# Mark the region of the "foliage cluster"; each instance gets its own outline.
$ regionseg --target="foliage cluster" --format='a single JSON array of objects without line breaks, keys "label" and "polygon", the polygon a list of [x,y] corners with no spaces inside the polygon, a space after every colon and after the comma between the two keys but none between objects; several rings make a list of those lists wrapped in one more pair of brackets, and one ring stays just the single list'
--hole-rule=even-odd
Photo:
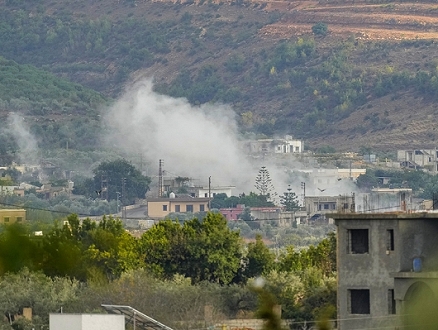
[{"label": "foliage cluster", "polygon": [[[73,79],[87,74],[89,86],[102,91],[105,87],[113,95],[117,95],[130,73],[158,62],[160,66],[166,66],[169,54],[183,53],[193,59],[171,82],[157,85],[156,91],[178,97],[186,97],[193,104],[212,102],[232,103],[238,112],[245,114],[252,113],[251,120],[241,120],[245,129],[260,131],[270,135],[279,130],[293,130],[295,134],[306,137],[324,132],[339,120],[348,116],[365,104],[370,97],[379,97],[409,89],[435,99],[438,79],[435,61],[431,61],[420,70],[392,66],[389,62],[382,64],[381,57],[402,48],[435,47],[431,43],[420,41],[405,42],[401,45],[359,41],[352,38],[328,49],[319,38],[304,37],[262,46],[261,50],[248,55],[245,44],[257,38],[258,29],[263,26],[263,22],[256,23],[238,19],[228,24],[218,18],[217,6],[204,6],[208,9],[200,14],[179,10],[177,19],[139,20],[134,16],[117,21],[108,16],[92,20],[78,19],[67,11],[46,15],[44,8],[29,13],[24,7],[12,5],[1,13],[0,41],[2,45],[0,55],[15,60],[19,63],[29,63]],[[38,88],[25,83],[19,97],[7,96],[1,98],[5,106],[34,107],[36,112],[47,113],[56,109],[67,112],[74,108],[85,109],[96,102],[93,96],[81,91],[71,94],[76,87],[65,87],[62,82],[53,82],[54,94],[60,96],[54,101],[49,97],[35,95]],[[89,143],[75,142],[83,135],[90,143],[95,138],[96,126],[91,123],[72,123],[71,128],[82,127],[82,134],[69,132],[70,136],[54,124],[49,122],[42,131],[50,130],[46,137],[57,136],[50,143],[72,141],[76,148]],[[275,107],[283,113],[274,117],[260,113],[256,108],[275,99],[283,100]],[[362,130],[383,128],[391,124],[387,119],[380,119],[378,123],[362,127]],[[366,57],[376,61],[376,66],[360,67],[355,59]],[[315,34],[326,32],[324,22],[314,25]],[[212,64],[208,59],[217,57],[221,59]],[[290,103],[296,103],[296,111],[292,111]],[[264,90],[263,100],[258,90]],[[29,82],[38,80],[33,75]],[[65,99],[70,93],[72,101]],[[222,57],[224,52],[230,55]]]},{"label": "foliage cluster", "polygon": [[232,196],[228,197],[225,193],[216,194],[211,201],[211,208],[213,209],[228,208],[235,207],[240,204],[244,205],[248,207],[263,207],[274,206],[273,202],[269,201],[266,195],[261,195],[251,191],[248,195],[243,193],[238,196]]},{"label": "foliage cluster", "polygon": [[[104,193],[107,195],[108,200],[120,200],[121,205],[126,205],[133,204],[137,198],[144,199],[147,191],[149,190],[150,178],[145,176],[133,165],[125,159],[117,159],[112,161],[105,161],[100,163],[93,171],[93,178],[86,179],[74,187],[74,193],[91,197],[99,197]],[[106,189],[103,193],[102,189]]]},{"label": "foliage cluster", "polygon": [[[368,190],[374,187],[389,188],[389,187],[396,188],[412,188],[414,196],[426,199],[431,199],[438,193],[438,176],[418,170],[404,170],[400,171],[376,169],[368,169],[366,174],[359,176],[357,180],[357,186],[364,190]],[[383,184],[383,178],[388,179],[388,183]]]},{"label": "foliage cluster", "polygon": [[[156,225],[137,239],[124,230],[120,221],[112,218],[103,218],[98,224],[87,219],[81,223],[76,215],[70,215],[64,225],[51,228],[41,236],[28,235],[25,227],[14,225],[3,227],[0,233],[0,271],[3,276],[0,280],[0,286],[4,295],[0,295],[0,309],[7,315],[24,307],[34,307],[34,325],[47,322],[47,311],[54,311],[61,303],[65,311],[83,312],[97,308],[102,301],[112,301],[133,306],[163,320],[180,322],[203,312],[205,305],[213,306],[214,315],[233,317],[238,313],[253,313],[256,305],[255,295],[250,289],[252,278],[262,275],[282,307],[285,317],[300,319],[315,319],[322,305],[335,305],[334,277],[336,242],[334,235],[329,236],[316,246],[312,246],[305,250],[298,251],[291,246],[278,257],[266,247],[260,235],[245,247],[238,232],[230,230],[221,215],[209,213],[203,220],[194,219],[181,224],[167,220]],[[45,308],[39,305],[39,299],[23,301],[19,296],[23,291],[13,287],[15,281],[33,278],[36,283],[47,283],[33,288],[42,300],[47,287],[54,285],[53,292],[62,292],[62,297],[54,294]],[[88,282],[89,286],[79,286],[75,279]],[[18,290],[15,294],[5,299],[9,290]],[[32,271],[41,271],[49,278],[39,273],[31,273],[23,267]],[[161,302],[166,302],[167,309],[163,309]]]},{"label": "foliage cluster", "polygon": [[[0,110],[14,112],[23,116],[24,124],[28,126],[31,133],[38,138],[38,143],[43,149],[57,147],[67,147],[85,150],[95,147],[98,140],[99,125],[97,107],[105,103],[106,99],[96,92],[55,76],[46,71],[38,69],[30,65],[20,65],[13,61],[0,57]],[[3,125],[0,128],[0,138],[1,146],[0,153],[4,159],[3,164],[8,164],[12,162],[14,153],[19,153],[19,148],[13,136],[13,130],[19,130],[20,128]]]},{"label": "foliage cluster", "polygon": [[84,87],[59,78],[48,72],[29,65],[21,65],[11,60],[0,57],[0,108],[15,111],[19,111],[25,114],[31,115],[70,114],[86,114],[92,116],[96,116],[96,110],[97,106],[102,104],[106,101],[100,94]]},{"label": "foliage cluster", "polygon": [[[194,31],[190,24],[178,25],[178,21],[163,21],[155,24],[145,20],[124,19],[116,23],[112,22],[106,17],[94,20],[77,20],[71,15],[47,15],[43,13],[35,13],[30,16],[24,9],[14,11],[2,11],[0,18],[3,24],[0,32],[0,41],[3,45],[1,54],[8,58],[13,58],[20,63],[32,63],[37,66],[48,65],[53,62],[61,63],[53,67],[53,71],[74,72],[86,70],[101,73],[103,67],[97,63],[102,59],[115,61],[120,68],[114,79],[125,81],[127,72],[146,66],[150,66],[157,60],[154,54],[162,54],[170,52],[168,40],[180,34],[190,33]],[[61,64],[74,62],[85,55],[88,59],[89,64]],[[110,56],[105,52],[111,48]]]},{"label": "foliage cluster", "polygon": [[324,36],[327,35],[328,31],[328,27],[326,23],[320,22],[312,26],[312,32],[316,35]]},{"label": "foliage cluster", "polygon": [[70,215],[63,225],[56,224],[46,231],[44,236],[32,236],[27,233],[28,228],[17,225],[5,226],[0,234],[0,242],[2,249],[0,256],[0,273],[16,272],[27,266],[30,270],[39,270],[50,276],[66,276],[84,281],[90,280],[104,283],[111,279],[119,277],[125,271],[138,267],[139,260],[136,246],[137,242],[129,233],[124,230],[120,220],[105,217],[98,223],[86,218],[81,224],[77,215]]}]

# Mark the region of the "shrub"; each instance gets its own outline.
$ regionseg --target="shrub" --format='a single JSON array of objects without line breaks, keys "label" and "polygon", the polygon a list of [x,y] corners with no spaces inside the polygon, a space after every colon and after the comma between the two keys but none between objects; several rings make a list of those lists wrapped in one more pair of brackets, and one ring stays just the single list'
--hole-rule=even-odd
[{"label": "shrub", "polygon": [[312,32],[316,35],[323,36],[327,35],[328,31],[328,27],[327,24],[323,23],[324,22],[320,22],[312,26]]}]

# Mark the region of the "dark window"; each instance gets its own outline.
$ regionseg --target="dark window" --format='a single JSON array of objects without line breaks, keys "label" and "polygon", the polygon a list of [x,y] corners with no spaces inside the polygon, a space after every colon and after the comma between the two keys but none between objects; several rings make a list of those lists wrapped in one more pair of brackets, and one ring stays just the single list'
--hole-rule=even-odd
[{"label": "dark window", "polygon": [[175,205],[175,212],[180,212],[180,205]]},{"label": "dark window", "polygon": [[169,207],[167,205],[163,205],[162,207],[163,211],[167,211],[167,207]]},{"label": "dark window", "polygon": [[394,296],[394,291],[395,290],[392,289],[388,290],[388,314],[396,314],[396,304]]},{"label": "dark window", "polygon": [[352,254],[364,254],[369,252],[369,246],[368,229],[353,229],[348,231],[348,235],[349,243],[348,241],[349,250],[348,252]]},{"label": "dark window", "polygon": [[18,222],[22,222],[23,221],[23,217],[16,217],[16,221]]},{"label": "dark window", "polygon": [[360,289],[362,290],[349,290],[349,312],[352,314],[370,314],[370,294],[369,290],[365,289]]},{"label": "dark window", "polygon": [[208,197],[208,193],[206,193],[205,192],[204,197]]},{"label": "dark window", "polygon": [[4,217],[4,222],[6,223],[10,221],[10,218],[8,217]]},{"label": "dark window", "polygon": [[349,207],[348,203],[344,203],[343,205],[343,209],[346,210],[349,208]]},{"label": "dark window", "polygon": [[193,212],[193,205],[186,205],[186,212]]},{"label": "dark window", "polygon": [[329,204],[324,204],[324,209],[327,209],[325,210],[329,209]]},{"label": "dark window", "polygon": [[200,206],[200,212],[204,212],[205,210],[205,206],[206,205],[202,204]]},{"label": "dark window", "polygon": [[392,229],[388,229],[387,232],[387,251],[394,251],[394,230]]}]

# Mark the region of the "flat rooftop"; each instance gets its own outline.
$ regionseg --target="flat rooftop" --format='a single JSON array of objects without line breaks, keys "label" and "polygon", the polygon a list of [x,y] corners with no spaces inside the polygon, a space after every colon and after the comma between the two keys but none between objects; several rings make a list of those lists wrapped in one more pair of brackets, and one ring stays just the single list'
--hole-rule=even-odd
[{"label": "flat rooftop", "polygon": [[428,219],[438,219],[438,210],[434,211],[430,211],[412,212],[392,212],[370,213],[334,213],[327,214],[325,215],[336,220],[372,220],[409,219],[413,220]]}]

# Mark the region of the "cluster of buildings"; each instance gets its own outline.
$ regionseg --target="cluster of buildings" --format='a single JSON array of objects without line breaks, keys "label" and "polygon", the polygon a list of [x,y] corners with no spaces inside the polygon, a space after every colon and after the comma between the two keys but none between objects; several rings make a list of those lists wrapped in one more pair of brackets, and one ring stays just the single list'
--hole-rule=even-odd
[{"label": "cluster of buildings", "polygon": [[[337,229],[337,274],[338,280],[336,329],[341,330],[368,329],[435,329],[437,322],[435,309],[438,303],[438,213],[433,210],[433,202],[415,201],[410,188],[374,188],[367,194],[354,193],[339,195],[331,195],[324,190],[342,180],[354,180],[367,170],[351,169],[322,169],[302,171],[309,175],[307,183],[320,191],[307,196],[304,190],[300,200],[301,208],[296,211],[286,211],[281,207],[256,207],[246,208],[242,205],[218,209],[228,221],[235,221],[248,209],[253,220],[274,222],[280,225],[307,223],[313,224],[333,222]],[[219,193],[231,198],[233,186],[208,186],[185,184],[188,178],[176,178],[162,179],[161,196],[147,199],[147,219],[160,220],[172,213],[190,213],[207,212],[214,208],[210,201]],[[51,329],[70,329],[123,329],[125,325],[124,317],[112,315],[108,317],[93,315],[50,315]],[[438,173],[438,149],[422,149],[418,150],[397,150],[396,166]],[[274,153],[279,154],[301,153],[305,150],[303,142],[287,136],[279,139],[265,139],[244,142],[244,147],[249,153],[256,154]],[[34,186],[24,183],[17,186],[0,185],[0,194],[24,195],[25,190],[33,189],[48,198],[56,197],[60,193],[71,193],[74,184],[69,182],[68,187]],[[26,220],[26,211],[22,209],[0,209],[0,224],[20,223]],[[53,174],[58,169],[52,163],[44,164],[42,171],[47,175]],[[0,168],[0,180],[8,178],[3,173],[6,168]],[[377,160],[369,154],[368,161],[372,162]],[[138,319],[139,324],[148,318]],[[178,189],[183,192],[175,194]]]},{"label": "cluster of buildings", "polygon": [[[67,186],[54,186],[50,183],[46,183],[40,186],[33,185],[29,183],[23,182],[18,185],[9,185],[4,183],[12,181],[10,176],[7,173],[8,167],[0,167],[0,195],[9,195],[24,196],[25,192],[31,190],[43,197],[45,199],[50,199],[56,197],[60,194],[65,193],[70,195],[74,187],[74,182],[69,179],[69,171],[66,173],[61,173],[62,177],[67,178]],[[44,179],[56,175],[60,176],[61,169],[52,163],[46,161],[37,166],[24,166],[14,165],[13,168],[22,174],[28,173],[34,181],[44,182]]]}]

